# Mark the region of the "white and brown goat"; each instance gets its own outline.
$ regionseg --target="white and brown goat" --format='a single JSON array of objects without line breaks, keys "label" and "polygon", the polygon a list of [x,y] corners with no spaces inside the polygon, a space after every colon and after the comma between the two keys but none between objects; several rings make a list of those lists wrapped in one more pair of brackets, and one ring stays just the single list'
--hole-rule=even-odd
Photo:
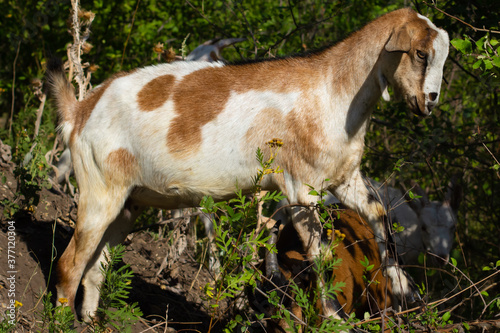
[{"label": "white and brown goat", "polygon": [[385,210],[379,202],[371,199],[359,172],[365,134],[372,110],[381,96],[389,100],[388,86],[405,99],[410,109],[418,115],[429,115],[438,101],[444,63],[448,53],[449,35],[424,17],[409,9],[402,9],[382,16],[338,44],[309,55],[235,65],[201,62],[181,62],[148,67],[115,75],[96,88],[80,103],[60,66],[54,62],[48,64],[48,74],[58,105],[62,134],[71,151],[73,165],[80,192],[78,218],[74,235],[58,263],[58,298],[66,297],[73,309],[76,291],[81,281],[84,287],[83,314],[85,318],[94,314],[99,300],[98,287],[102,280],[99,270],[105,244],[115,245],[123,240],[143,207],[152,206],[168,209],[184,206],[197,206],[203,195],[211,195],[216,201],[232,197],[237,186],[244,191],[253,187],[252,178],[259,166],[254,156],[256,147],[263,147],[271,138],[279,138],[285,143],[275,161],[285,172],[268,176],[262,183],[263,189],[281,190],[291,202],[303,205],[292,209],[292,219],[310,258],[320,254],[321,225],[313,204],[318,198],[310,194],[308,184],[316,188],[327,188],[345,204],[361,214],[374,231],[387,273],[390,277],[402,276],[403,281],[392,286],[396,293],[404,294],[410,288],[400,269],[386,250]]}]

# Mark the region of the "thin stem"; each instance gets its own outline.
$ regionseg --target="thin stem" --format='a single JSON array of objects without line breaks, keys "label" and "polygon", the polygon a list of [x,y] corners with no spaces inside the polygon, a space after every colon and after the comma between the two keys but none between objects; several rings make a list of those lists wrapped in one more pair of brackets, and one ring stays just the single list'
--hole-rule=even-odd
[{"label": "thin stem", "polygon": [[13,119],[15,101],[15,89],[16,69],[16,65],[19,53],[21,42],[22,41],[19,41],[13,65],[13,76],[12,91],[12,95],[11,112],[9,122],[9,137],[11,134]]}]

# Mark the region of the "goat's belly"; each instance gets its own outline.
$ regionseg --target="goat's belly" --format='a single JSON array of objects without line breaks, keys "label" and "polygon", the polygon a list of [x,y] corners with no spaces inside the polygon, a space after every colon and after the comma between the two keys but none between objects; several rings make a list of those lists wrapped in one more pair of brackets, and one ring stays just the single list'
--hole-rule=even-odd
[{"label": "goat's belly", "polygon": [[[197,207],[199,206],[204,194],[199,192],[188,193],[184,190],[174,187],[161,193],[145,187],[136,187],[131,193],[130,198],[134,204],[146,207],[154,207],[164,209],[173,209],[180,208]],[[234,192],[223,196],[219,195],[214,197],[215,201],[227,200],[235,196]]]}]

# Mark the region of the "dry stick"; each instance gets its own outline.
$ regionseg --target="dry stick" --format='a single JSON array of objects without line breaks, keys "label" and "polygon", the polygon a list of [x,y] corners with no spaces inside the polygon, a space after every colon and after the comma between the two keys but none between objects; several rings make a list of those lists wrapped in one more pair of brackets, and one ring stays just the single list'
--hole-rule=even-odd
[{"label": "dry stick", "polygon": [[123,64],[125,53],[129,38],[133,29],[134,24],[135,20],[136,12],[137,12],[140,1],[141,0],[138,0],[133,15],[130,30],[124,45],[122,56],[120,64],[120,69],[121,69]]},{"label": "dry stick", "polygon": [[[37,120],[36,120],[33,138],[34,141],[36,139],[38,135],[41,122],[42,114],[43,116],[44,107],[46,100],[46,94],[42,92],[42,95],[40,99],[41,103],[37,111]],[[36,140],[31,147],[29,153],[32,153],[33,149],[36,147],[37,143]]]},{"label": "dry stick", "polygon": [[79,7],[78,0],[71,0],[72,8],[73,11],[72,20],[73,35],[74,41],[71,47],[70,59],[76,69],[75,80],[78,83],[79,89],[78,101],[82,101],[85,95],[85,91],[83,73],[83,69],[81,63],[81,51],[80,28],[80,23],[78,17]]},{"label": "dry stick", "polygon": [[494,155],[490,150],[484,143],[483,141],[482,144],[498,165],[500,165],[500,163]]},{"label": "dry stick", "polygon": [[13,65],[13,76],[12,91],[12,95],[11,112],[9,122],[9,137],[11,134],[13,120],[13,117],[15,101],[15,89],[16,69],[16,65],[19,53],[21,41],[19,41]]},{"label": "dry stick", "polygon": [[38,135],[41,122],[42,114],[43,116],[44,107],[46,100],[46,94],[43,93],[41,99],[40,97],[41,102],[40,106],[37,111],[37,119],[35,124],[34,137],[35,139]]},{"label": "dry stick", "polygon": [[425,1],[423,1],[424,3],[430,7],[435,9],[444,14],[456,20],[469,27],[475,31],[482,31],[487,32],[500,34],[500,31],[492,30],[491,29],[477,28],[466,22],[450,14],[449,14],[435,6],[434,4],[430,4]]}]

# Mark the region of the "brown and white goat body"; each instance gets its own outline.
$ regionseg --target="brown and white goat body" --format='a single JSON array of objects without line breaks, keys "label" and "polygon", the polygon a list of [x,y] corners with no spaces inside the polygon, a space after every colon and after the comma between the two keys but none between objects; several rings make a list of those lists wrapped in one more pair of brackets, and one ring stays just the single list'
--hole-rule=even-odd
[{"label": "brown and white goat body", "polygon": [[[259,166],[255,158],[255,149],[273,138],[279,138],[285,143],[275,161],[285,172],[264,178],[262,189],[281,190],[291,202],[303,205],[292,209],[292,220],[311,258],[320,253],[321,226],[316,211],[310,204],[317,201],[306,184],[329,190],[345,204],[360,213],[373,229],[383,260],[388,259],[386,270],[390,277],[401,272],[386,252],[384,220],[386,216],[383,206],[369,196],[359,170],[364,144],[364,137],[373,107],[381,96],[388,100],[387,85],[404,98],[412,111],[420,115],[429,115],[438,100],[444,63],[448,53],[448,35],[425,18],[409,9],[401,9],[381,17],[336,45],[311,55],[236,65],[200,62],[181,62],[148,67],[117,75],[103,83],[81,102],[77,101],[61,67],[50,65],[47,71],[58,103],[63,137],[70,148],[76,177],[80,191],[78,218],[74,235],[58,264],[58,298],[65,297],[73,308],[76,291],[81,281],[85,289],[82,312],[84,316],[94,315],[99,299],[98,287],[102,279],[99,268],[106,242],[115,245],[123,240],[143,207],[153,206],[168,209],[184,206],[197,206],[203,195],[210,195],[217,201],[233,196],[236,186],[245,191],[253,187],[252,178]],[[404,281],[403,287],[395,292],[404,293],[408,287]]]},{"label": "brown and white goat body", "polygon": [[[341,263],[333,272],[332,283],[344,282],[345,286],[336,298],[337,307],[325,311],[324,304],[316,304],[318,313],[330,313],[336,311],[341,311],[347,314],[355,313],[358,319],[363,318],[366,313],[377,315],[392,307],[398,308],[400,302],[397,296],[393,294],[391,280],[382,274],[383,264],[378,250],[378,246],[370,226],[353,210],[343,209],[338,211],[333,222],[334,228],[342,233],[343,238],[339,240],[332,239],[335,243],[335,257],[341,259]],[[307,322],[303,316],[302,309],[294,299],[293,289],[288,286],[292,279],[296,285],[306,292],[317,293],[314,289],[317,285],[316,278],[312,272],[312,264],[307,255],[299,236],[291,223],[287,223],[277,237],[276,245],[277,253],[267,253],[263,272],[268,278],[273,279],[273,283],[268,284],[274,291],[278,285],[283,294],[280,298],[284,307],[291,311],[297,324]],[[275,314],[276,308],[267,303],[267,299],[254,292],[249,293],[251,305],[258,311],[263,311],[269,318]],[[269,320],[265,332],[285,332],[289,328],[285,320]],[[366,261],[373,266],[369,269],[361,263]],[[267,286],[265,282],[258,287],[262,292]],[[275,276],[279,272],[282,276]],[[332,238],[336,237],[334,232]]]}]

